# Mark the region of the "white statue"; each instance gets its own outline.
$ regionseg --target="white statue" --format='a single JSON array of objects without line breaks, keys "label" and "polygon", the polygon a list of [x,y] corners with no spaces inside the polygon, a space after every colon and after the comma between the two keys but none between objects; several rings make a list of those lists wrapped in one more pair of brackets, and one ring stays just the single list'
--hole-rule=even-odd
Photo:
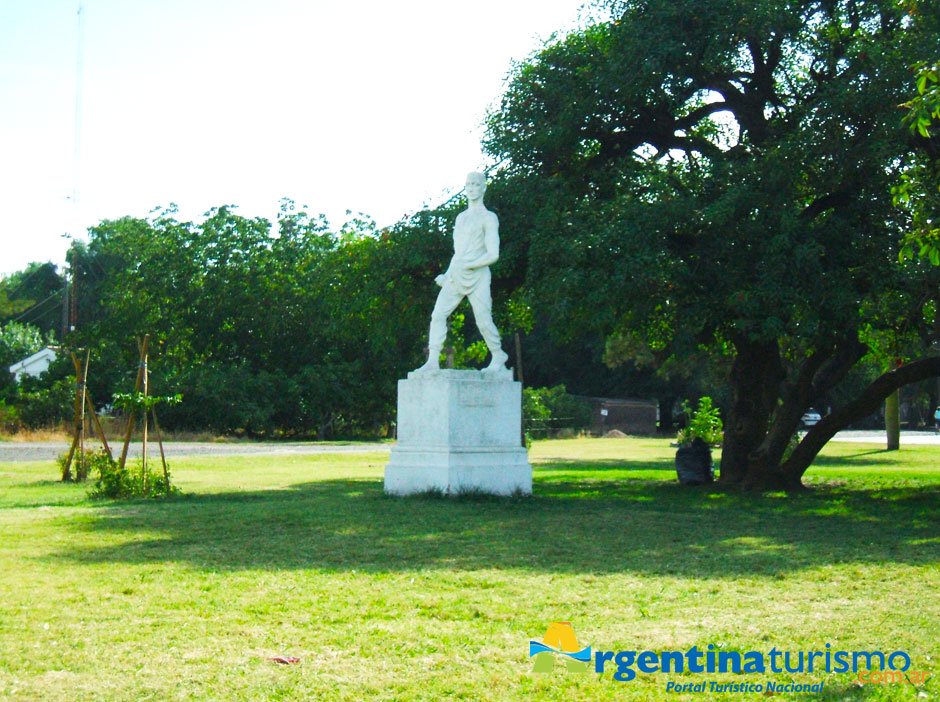
[{"label": "white statue", "polygon": [[490,289],[491,275],[489,266],[499,259],[498,217],[484,206],[483,198],[486,188],[486,179],[481,173],[473,172],[466,177],[465,192],[468,203],[467,209],[458,215],[454,228],[454,254],[446,272],[436,277],[435,282],[441,287],[431,318],[429,334],[429,354],[427,362],[417,370],[421,372],[438,370],[440,353],[446,337],[448,317],[465,297],[469,299],[477,326],[492,356],[492,360],[484,371],[489,372],[504,370],[508,355],[500,347],[500,336],[492,318],[492,302]]}]

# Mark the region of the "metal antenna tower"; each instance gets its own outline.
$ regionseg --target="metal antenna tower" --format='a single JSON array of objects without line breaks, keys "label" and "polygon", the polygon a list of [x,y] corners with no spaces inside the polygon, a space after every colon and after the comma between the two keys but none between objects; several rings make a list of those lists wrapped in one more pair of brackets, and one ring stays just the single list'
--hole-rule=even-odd
[{"label": "metal antenna tower", "polygon": [[[78,216],[79,182],[80,178],[82,117],[83,81],[84,29],[84,13],[85,5],[83,0],[79,0],[77,15],[77,43],[75,97],[73,170],[72,177],[72,197],[73,211],[76,221]],[[74,224],[78,224],[77,220]]]}]

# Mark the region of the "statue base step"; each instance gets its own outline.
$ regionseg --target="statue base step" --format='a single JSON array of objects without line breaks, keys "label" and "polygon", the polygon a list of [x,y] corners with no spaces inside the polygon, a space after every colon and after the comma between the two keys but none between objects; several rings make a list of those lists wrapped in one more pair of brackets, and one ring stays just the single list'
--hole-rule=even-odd
[{"label": "statue base step", "polygon": [[513,451],[486,451],[470,449],[436,450],[406,449],[393,449],[385,471],[384,488],[387,493],[395,495],[407,495],[435,491],[450,495],[481,493],[506,496],[516,494],[532,494],[532,469],[528,463],[526,450],[521,447]]}]

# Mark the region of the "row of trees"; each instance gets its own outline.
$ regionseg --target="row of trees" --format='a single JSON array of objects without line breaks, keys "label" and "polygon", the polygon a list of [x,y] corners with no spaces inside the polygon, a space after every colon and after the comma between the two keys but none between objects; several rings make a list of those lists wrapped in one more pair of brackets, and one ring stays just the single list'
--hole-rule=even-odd
[{"label": "row of trees", "polygon": [[[385,434],[394,420],[397,379],[423,362],[428,320],[436,291],[432,279],[446,264],[451,252],[450,233],[460,204],[454,203],[420,213],[380,231],[369,219],[355,217],[337,230],[285,200],[277,222],[241,217],[231,206],[214,209],[199,223],[178,221],[172,208],[154,213],[150,218],[106,221],[90,229],[88,243],[76,242],[69,251],[69,269],[77,294],[73,300],[75,329],[66,336],[68,345],[93,350],[89,389],[99,404],[132,386],[137,364],[133,338],[148,333],[152,336],[151,389],[156,395],[184,395],[184,403],[161,410],[161,421],[169,429],[201,429],[258,436],[340,436]],[[514,330],[532,330],[532,311],[504,285],[496,287],[496,319],[512,351]],[[71,369],[63,358],[45,381],[51,395],[25,416],[48,421],[65,418],[70,410],[61,388]],[[463,313],[452,319],[450,338],[459,366],[482,361],[486,349],[471,322],[465,339]],[[531,366],[530,377],[536,384],[558,377],[549,354],[533,351],[553,344],[548,336],[535,333],[524,339],[524,355],[546,359]],[[607,376],[580,386],[594,392],[618,382],[622,392],[631,373],[607,371],[599,360],[602,346],[597,339],[590,364]],[[48,342],[35,329],[28,344],[19,344],[9,360],[18,358]],[[37,396],[24,394],[19,400],[37,405]]]},{"label": "row of trees", "polygon": [[426,213],[382,233],[368,220],[356,219],[334,232],[322,218],[312,218],[286,201],[275,227],[262,218],[244,218],[227,206],[211,211],[202,223],[178,222],[172,209],[157,213],[149,220],[129,219],[105,222],[91,230],[88,244],[73,246],[70,263],[84,292],[73,342],[96,347],[99,363],[95,381],[109,387],[119,383],[119,374],[133,367],[125,339],[148,332],[154,340],[153,387],[156,394],[183,394],[186,402],[164,412],[168,427],[205,427],[224,432],[242,431],[257,435],[377,432],[390,419],[396,379],[405,367],[419,358],[429,276],[443,254],[446,212]]},{"label": "row of trees", "polygon": [[[0,333],[0,359],[7,365],[54,341],[59,307],[75,329],[66,335],[67,345],[93,350],[89,389],[99,405],[132,386],[136,370],[134,336],[152,334],[152,392],[168,395],[183,394],[186,402],[163,410],[163,424],[172,429],[202,429],[259,436],[343,436],[384,434],[394,417],[396,380],[423,361],[427,321],[436,291],[432,281],[450,257],[450,234],[459,203],[425,211],[380,232],[370,220],[357,217],[336,230],[285,200],[277,223],[242,217],[230,206],[211,211],[201,223],[177,221],[173,208],[156,212],[149,218],[106,221],[90,230],[88,243],[75,242],[68,254],[72,287],[63,301],[64,279],[52,272],[52,316],[45,330],[16,322]],[[530,385],[555,383],[570,376],[585,394],[647,392],[669,384],[635,382],[643,373],[607,369],[601,361],[603,338],[576,341],[571,355],[538,327],[525,298],[505,280],[496,286],[496,319],[506,336],[506,349],[514,350],[513,332],[520,330]],[[34,425],[68,418],[71,364],[63,357],[43,382],[26,380],[15,398],[13,380],[4,373],[5,401],[20,404],[19,418]],[[471,322],[464,339],[464,313],[453,317],[450,335],[458,366],[482,362],[485,349]],[[0,292],[16,289],[26,275],[19,274],[0,282]],[[19,308],[43,311],[25,298]]]},{"label": "row of trees", "polygon": [[[656,396],[667,411],[677,398],[708,394],[718,399],[725,413],[723,483],[794,488],[820,447],[840,428],[877,410],[884,397],[900,386],[940,375],[938,268],[930,261],[932,216],[922,194],[934,192],[940,148],[930,125],[932,73],[917,84],[910,67],[940,53],[939,0],[795,0],[788,2],[614,0],[597,4],[610,18],[555,41],[515,68],[502,99],[488,115],[485,147],[497,163],[486,202],[500,217],[504,239],[493,282],[497,322],[509,342],[520,333],[527,385],[565,385],[578,394]],[[166,424],[265,434],[379,430],[393,415],[396,379],[420,363],[435,276],[447,262],[456,203],[422,212],[381,231],[364,218],[335,229],[286,202],[277,223],[241,217],[230,207],[213,210],[202,223],[179,222],[171,208],[148,218],[102,222],[70,255],[70,269],[82,293],[72,343],[95,347],[100,398],[133,366],[133,335],[148,332],[158,339],[153,391],[187,396],[165,419]],[[835,407],[791,452],[787,451],[802,414],[813,405]],[[481,350],[456,316],[452,335],[459,360],[473,360]],[[905,124],[904,103],[917,113]]]}]

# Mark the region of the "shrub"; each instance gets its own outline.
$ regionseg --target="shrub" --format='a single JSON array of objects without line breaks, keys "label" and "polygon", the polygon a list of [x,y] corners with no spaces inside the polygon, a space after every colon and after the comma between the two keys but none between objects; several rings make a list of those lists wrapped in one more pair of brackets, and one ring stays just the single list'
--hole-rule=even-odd
[{"label": "shrub", "polygon": [[[84,482],[89,473],[99,470],[101,465],[108,462],[114,462],[102,451],[94,451],[87,448],[83,453],[80,449],[76,449],[73,455],[70,469],[71,479],[77,482]],[[60,454],[57,459],[57,463],[60,469],[61,474],[65,477],[65,467],[68,456],[67,454]]]},{"label": "shrub", "polygon": [[21,427],[21,423],[18,410],[15,406],[7,405],[5,401],[0,398],[0,432],[13,433],[17,432]]},{"label": "shrub", "polygon": [[173,485],[169,479],[149,466],[145,476],[142,475],[140,461],[132,468],[127,465],[122,469],[117,462],[102,451],[86,452],[85,465],[95,470],[99,477],[88,493],[93,498],[127,499],[132,498],[161,498],[180,494],[179,488]]},{"label": "shrub", "polygon": [[529,388],[523,388],[522,407],[523,426],[527,435],[533,432],[541,432],[545,431],[551,418],[551,411],[545,402],[543,392],[544,388],[540,390]]},{"label": "shrub", "polygon": [[694,438],[700,438],[710,447],[721,443],[723,432],[723,425],[718,408],[712,406],[712,399],[706,396],[701,398],[695,411],[693,412],[686,401],[682,402],[682,410],[687,418],[687,426],[678,432],[677,439],[680,446],[690,446]]},{"label": "shrub", "polygon": [[16,402],[21,423],[28,428],[39,428],[57,425],[64,421],[71,421],[74,417],[75,393],[74,381],[74,377],[52,381],[48,387],[37,387],[33,391],[28,388],[36,385],[24,383]]},{"label": "shrub", "polygon": [[591,409],[587,403],[568,393],[564,385],[559,385],[552,388],[524,388],[523,393],[523,424],[527,435],[546,435],[551,432],[563,429],[578,430],[588,427],[591,421]]}]

